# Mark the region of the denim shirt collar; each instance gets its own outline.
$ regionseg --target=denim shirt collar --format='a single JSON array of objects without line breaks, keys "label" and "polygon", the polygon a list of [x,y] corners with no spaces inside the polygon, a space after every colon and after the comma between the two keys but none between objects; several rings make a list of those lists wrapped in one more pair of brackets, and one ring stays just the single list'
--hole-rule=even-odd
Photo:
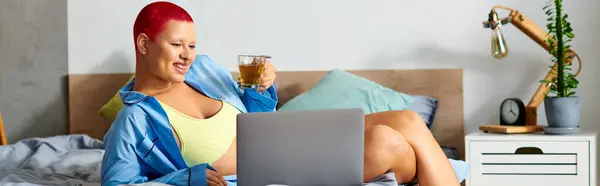
[{"label": "denim shirt collar", "polygon": [[129,105],[138,103],[142,101],[148,97],[149,96],[145,94],[137,91],[133,91],[133,89],[134,83],[136,78],[134,77],[131,81],[126,84],[123,88],[119,90],[119,94],[124,104],[128,104]]}]

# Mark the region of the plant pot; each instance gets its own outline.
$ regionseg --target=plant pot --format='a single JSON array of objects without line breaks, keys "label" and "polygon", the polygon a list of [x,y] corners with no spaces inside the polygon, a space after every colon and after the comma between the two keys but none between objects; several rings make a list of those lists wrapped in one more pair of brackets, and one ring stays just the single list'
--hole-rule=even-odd
[{"label": "plant pot", "polygon": [[553,134],[563,134],[574,133],[579,131],[581,113],[581,104],[579,96],[573,96],[571,97],[548,97],[544,99],[545,108],[546,116],[548,123],[548,127],[546,127],[545,132]]}]

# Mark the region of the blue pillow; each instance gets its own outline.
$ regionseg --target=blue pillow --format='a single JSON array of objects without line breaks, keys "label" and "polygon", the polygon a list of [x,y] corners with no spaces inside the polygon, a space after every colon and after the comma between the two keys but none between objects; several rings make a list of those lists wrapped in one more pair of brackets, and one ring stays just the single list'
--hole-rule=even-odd
[{"label": "blue pillow", "polygon": [[378,112],[393,110],[405,110],[412,104],[415,99],[413,96],[399,92],[389,88],[380,85],[367,79],[339,69],[334,69],[326,74],[317,84],[308,91],[293,98],[279,108],[280,111],[301,110],[317,110],[343,108],[360,108],[367,114]]},{"label": "blue pillow", "polygon": [[412,95],[415,99],[415,100],[407,109],[415,112],[419,114],[423,119],[428,128],[431,129],[434,121],[436,112],[437,112],[438,104],[439,103],[438,99],[432,97],[420,95]]}]

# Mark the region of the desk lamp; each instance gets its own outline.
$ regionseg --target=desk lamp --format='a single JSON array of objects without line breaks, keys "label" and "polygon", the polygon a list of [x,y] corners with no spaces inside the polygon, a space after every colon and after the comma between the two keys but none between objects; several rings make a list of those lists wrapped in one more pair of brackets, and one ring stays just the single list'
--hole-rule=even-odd
[{"label": "desk lamp", "polygon": [[[510,23],[546,50],[546,51],[550,52],[550,45],[547,41],[550,37],[546,32],[536,25],[529,19],[520,12],[511,8],[503,6],[494,6],[489,14],[489,17],[487,21],[483,22],[484,28],[488,28],[492,30],[492,56],[497,59],[502,59],[508,55],[508,49],[503,35],[500,29],[503,25]],[[487,132],[510,133],[526,133],[543,131],[543,127],[537,124],[537,110],[539,106],[543,101],[550,87],[548,83],[541,83],[537,90],[528,103],[525,108],[525,119],[523,126],[491,125],[483,125],[478,128],[483,131]],[[573,56],[576,57],[579,63],[579,68],[575,76],[577,76],[581,69],[581,61],[578,55],[572,50],[564,55],[568,56],[564,62],[568,64],[572,62]],[[548,73],[544,80],[552,80],[552,78],[556,77],[557,65],[556,63],[553,68]],[[499,18],[495,9],[502,9],[510,11],[508,17]]]}]

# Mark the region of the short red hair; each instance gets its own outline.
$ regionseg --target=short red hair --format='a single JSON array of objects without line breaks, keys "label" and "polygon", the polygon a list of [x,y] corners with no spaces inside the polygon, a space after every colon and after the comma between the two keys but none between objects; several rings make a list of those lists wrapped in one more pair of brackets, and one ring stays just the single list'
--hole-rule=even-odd
[{"label": "short red hair", "polygon": [[168,2],[161,1],[159,2],[154,2],[147,5],[139,12],[134,23],[133,31],[134,33],[134,44],[139,34],[144,33],[152,40],[154,40],[155,36],[159,33],[163,31],[165,25],[168,21],[173,20],[189,22],[193,22],[193,20],[189,13],[181,7],[175,4]]}]

